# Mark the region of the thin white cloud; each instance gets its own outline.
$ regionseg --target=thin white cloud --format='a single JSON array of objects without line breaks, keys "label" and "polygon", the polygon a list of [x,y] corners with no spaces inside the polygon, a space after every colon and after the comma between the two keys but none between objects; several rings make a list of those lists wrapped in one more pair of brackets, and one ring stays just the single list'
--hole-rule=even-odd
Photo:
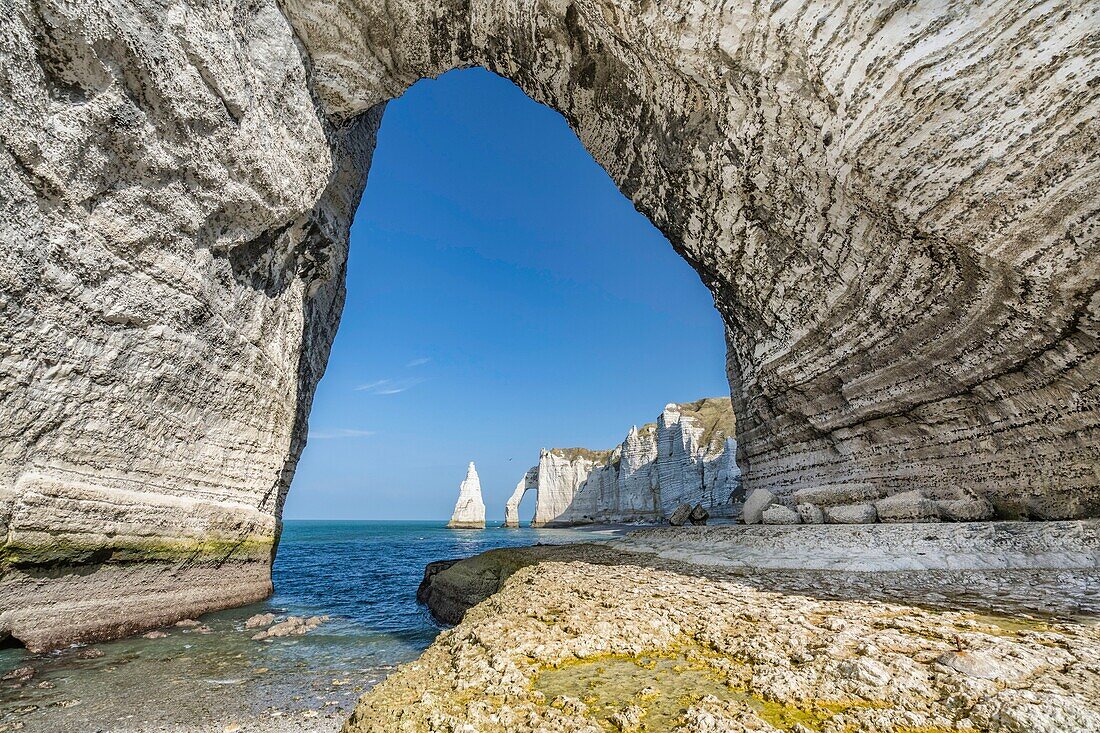
[{"label": "thin white cloud", "polygon": [[390,383],[393,380],[385,379],[380,380],[357,386],[353,389],[356,391],[371,391],[382,387]]},{"label": "thin white cloud", "polygon": [[414,359],[407,363],[406,366],[407,368],[411,368],[425,365],[432,361],[430,358],[422,357],[420,358]]},{"label": "thin white cloud", "polygon": [[337,429],[313,431],[309,431],[309,438],[319,440],[325,440],[368,437],[374,435],[376,431],[342,428]]},{"label": "thin white cloud", "polygon": [[355,391],[362,391],[374,395],[391,395],[403,392],[427,380],[423,378],[409,378],[405,379],[383,379],[354,387]]}]

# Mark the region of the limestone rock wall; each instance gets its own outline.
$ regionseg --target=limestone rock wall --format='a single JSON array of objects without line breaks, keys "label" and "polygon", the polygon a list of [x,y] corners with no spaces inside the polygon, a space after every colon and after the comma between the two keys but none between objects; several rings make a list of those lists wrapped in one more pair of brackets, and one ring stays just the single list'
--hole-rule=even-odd
[{"label": "limestone rock wall", "polygon": [[[739,460],[746,488],[767,488],[784,500],[808,485],[870,484],[887,494],[962,488],[990,501],[998,517],[1073,518],[1100,512],[1098,157],[1100,5],[1086,1],[886,4],[865,0],[773,4],[559,0],[443,3],[406,0],[3,0],[0,12],[0,630],[43,647],[76,635],[57,610],[82,597],[88,637],[151,625],[179,584],[191,582],[196,606],[220,607],[265,594],[281,506],[307,433],[306,418],[341,313],[348,227],[364,185],[383,104],[420,78],[479,64],[513,80],[531,97],[560,111],[601,166],[700,274],[726,324]],[[104,597],[101,590],[131,571],[144,573],[140,592]]]},{"label": "limestone rock wall", "polygon": [[348,228],[364,184],[381,107],[337,125],[318,112],[292,26],[274,3],[60,2],[0,2],[0,415],[0,638],[10,631],[32,648],[125,633],[186,616],[261,599],[271,592],[270,572],[282,502],[305,438],[305,420],[341,311]]},{"label": "limestone rock wall", "polygon": [[598,451],[576,448],[542,450],[538,465],[528,470],[507,505],[506,516],[518,522],[518,504],[527,490],[536,490],[536,508],[533,526],[564,526],[583,523],[658,521],[667,518],[678,505],[700,503],[714,516],[735,517],[741,480],[736,461],[735,421],[729,398],[707,398],[696,402],[667,405],[655,423],[631,428],[624,442],[613,450]]}]

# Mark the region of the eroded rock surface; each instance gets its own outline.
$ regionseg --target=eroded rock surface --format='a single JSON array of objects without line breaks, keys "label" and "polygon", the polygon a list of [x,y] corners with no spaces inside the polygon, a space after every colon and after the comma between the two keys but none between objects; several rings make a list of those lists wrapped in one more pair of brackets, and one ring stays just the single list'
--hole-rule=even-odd
[{"label": "eroded rock surface", "polygon": [[344,731],[449,731],[471,727],[481,731],[604,731],[652,721],[654,730],[697,731],[916,731],[1100,731],[1100,635],[1096,626],[1024,616],[989,616],[960,611],[941,611],[873,600],[827,599],[811,587],[798,594],[764,589],[733,576],[700,573],[697,568],[636,557],[633,561],[605,562],[609,548],[576,545],[558,548],[573,558],[549,559],[516,570],[497,593],[468,611],[459,626],[443,633],[418,661],[404,666],[364,696]]},{"label": "eroded rock surface", "polygon": [[963,488],[986,500],[997,517],[1070,518],[1096,515],[1100,500],[1097,472],[1098,195],[1096,2],[998,0],[985,4],[780,3],[477,2],[452,4],[403,0],[104,1],[9,0],[0,14],[0,266],[0,629],[36,647],[136,631],[266,595],[281,506],[307,435],[306,418],[341,313],[349,225],[364,184],[383,103],[419,79],[477,64],[510,78],[531,97],[560,111],[601,166],[700,274],[726,324],[739,463],[746,489],[767,488],[783,500],[800,487],[857,483],[885,494]]}]

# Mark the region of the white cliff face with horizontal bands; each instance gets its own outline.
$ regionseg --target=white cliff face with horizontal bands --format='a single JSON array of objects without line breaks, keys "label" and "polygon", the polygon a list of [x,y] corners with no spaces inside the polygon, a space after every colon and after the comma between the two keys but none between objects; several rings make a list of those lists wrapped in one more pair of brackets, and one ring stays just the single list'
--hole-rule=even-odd
[{"label": "white cliff face with horizontal bands", "polygon": [[469,462],[466,476],[460,485],[460,492],[451,518],[447,526],[451,528],[474,528],[481,529],[485,527],[485,506],[482,495],[480,481],[474,462]]},{"label": "white cliff face with horizontal bands", "polygon": [[542,450],[538,465],[528,470],[508,504],[517,507],[526,490],[537,491],[534,526],[557,526],[598,522],[625,522],[658,521],[666,518],[682,503],[701,504],[713,516],[733,517],[737,509],[735,500],[741,481],[736,462],[735,420],[729,398],[707,398],[696,402],[667,405],[656,423],[631,428],[624,442],[613,450],[599,451],[577,448]]},{"label": "white cliff face with horizontal bands", "polygon": [[[725,322],[740,464],[746,488],[770,489],[782,501],[804,486],[861,484],[889,494],[962,488],[989,501],[997,517],[1080,518],[1100,513],[1100,344],[1100,156],[1097,140],[1100,4],[1083,0],[993,0],[983,3],[782,2],[431,0],[6,0],[0,19],[0,628],[37,647],[157,625],[166,613],[193,614],[266,594],[281,508],[306,436],[306,418],[342,311],[348,227],[362,193],[383,105],[421,78],[479,65],[513,80],[528,96],[562,113],[597,162],[697,271]],[[80,602],[80,624],[57,612]]]}]

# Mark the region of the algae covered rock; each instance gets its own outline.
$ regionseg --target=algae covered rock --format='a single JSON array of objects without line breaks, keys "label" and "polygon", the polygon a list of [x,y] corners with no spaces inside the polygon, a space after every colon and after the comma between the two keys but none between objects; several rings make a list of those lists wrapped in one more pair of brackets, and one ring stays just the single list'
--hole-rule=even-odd
[{"label": "algae covered rock", "polygon": [[454,625],[460,622],[468,609],[476,605],[498,591],[506,579],[519,569],[536,562],[548,550],[537,547],[522,548],[503,548],[486,552],[467,559],[439,561],[428,564],[416,595],[418,602],[426,605],[434,618],[442,623]]},{"label": "algae covered rock", "polygon": [[[742,568],[713,568],[666,560],[650,553],[615,554],[613,547],[594,544],[523,549],[527,561],[448,632],[440,635],[420,658],[399,668],[362,697],[344,730],[350,733],[477,730],[486,733],[595,733],[608,730],[722,732],[745,731],[972,731],[976,733],[1093,731],[1100,712],[1099,636],[1089,624],[1067,621],[1020,630],[1020,616],[987,616],[959,610],[948,611],[871,598],[862,584],[830,583],[831,574],[807,573],[799,590],[782,590],[785,572],[747,576]],[[665,527],[646,530],[679,541],[697,534]],[[928,600],[921,587],[910,587],[914,600]],[[467,564],[463,561],[435,576],[441,578]],[[897,527],[868,528],[881,536]]]}]

